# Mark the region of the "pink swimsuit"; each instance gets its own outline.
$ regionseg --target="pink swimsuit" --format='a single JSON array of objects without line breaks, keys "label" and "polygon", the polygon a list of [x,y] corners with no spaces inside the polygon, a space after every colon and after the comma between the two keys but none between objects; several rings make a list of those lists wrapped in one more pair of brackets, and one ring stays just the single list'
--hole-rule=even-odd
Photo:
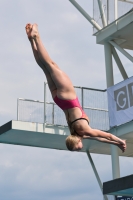
[{"label": "pink swimsuit", "polygon": [[71,122],[71,126],[72,124],[73,123],[78,120],[83,119],[87,121],[89,124],[88,118],[87,120],[87,116],[80,105],[79,100],[78,102],[78,98],[71,100],[61,99],[56,96],[55,95],[54,102],[63,110],[65,110],[70,109],[76,107],[80,108],[81,112],[82,112],[82,116],[79,118]]}]

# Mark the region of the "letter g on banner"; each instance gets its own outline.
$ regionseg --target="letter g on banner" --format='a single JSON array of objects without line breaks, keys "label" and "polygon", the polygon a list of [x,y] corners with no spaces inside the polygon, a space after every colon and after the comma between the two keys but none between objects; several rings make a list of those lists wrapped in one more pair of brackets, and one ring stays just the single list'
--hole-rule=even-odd
[{"label": "letter g on banner", "polygon": [[116,107],[117,111],[122,110],[124,110],[128,108],[129,107],[128,103],[128,99],[126,86],[123,87],[119,89],[114,91],[114,96],[116,103]]}]

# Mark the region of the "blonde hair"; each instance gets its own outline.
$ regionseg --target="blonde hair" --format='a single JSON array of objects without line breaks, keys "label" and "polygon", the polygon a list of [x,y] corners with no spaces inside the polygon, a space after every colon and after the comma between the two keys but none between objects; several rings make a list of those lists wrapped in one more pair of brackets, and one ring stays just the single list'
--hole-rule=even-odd
[{"label": "blonde hair", "polygon": [[78,136],[73,135],[69,135],[66,139],[66,145],[68,149],[68,150],[73,151],[76,143],[77,143]]}]

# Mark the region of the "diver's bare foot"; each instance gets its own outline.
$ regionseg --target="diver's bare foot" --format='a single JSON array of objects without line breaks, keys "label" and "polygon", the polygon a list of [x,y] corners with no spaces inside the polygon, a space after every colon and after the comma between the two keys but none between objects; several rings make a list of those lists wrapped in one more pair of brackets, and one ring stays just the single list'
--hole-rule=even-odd
[{"label": "diver's bare foot", "polygon": [[38,29],[38,25],[36,24],[30,25],[32,24],[27,24],[26,27],[26,32],[28,36],[29,40],[38,38],[39,36]]},{"label": "diver's bare foot", "polygon": [[37,39],[39,37],[38,26],[37,24],[33,24],[32,27],[31,36],[33,39]]},{"label": "diver's bare foot", "polygon": [[32,39],[31,34],[32,29],[32,25],[31,24],[27,24],[25,28],[26,30],[27,35],[29,40]]}]

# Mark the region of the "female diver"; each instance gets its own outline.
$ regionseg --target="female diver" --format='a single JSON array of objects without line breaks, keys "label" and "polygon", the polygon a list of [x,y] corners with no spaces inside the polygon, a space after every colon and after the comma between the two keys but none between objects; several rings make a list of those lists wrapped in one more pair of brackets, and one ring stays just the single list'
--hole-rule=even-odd
[{"label": "female diver", "polygon": [[49,88],[54,101],[64,112],[70,131],[71,135],[69,135],[66,139],[66,144],[67,148],[71,151],[77,151],[82,149],[83,148],[82,139],[94,139],[103,142],[116,145],[124,152],[126,149],[126,141],[119,138],[109,133],[101,131],[96,129],[92,129],[89,125],[89,119],[88,117],[82,109],[80,105],[77,97],[72,83],[68,76],[58,67],[56,63],[52,60],[44,47],[39,34],[37,24],[27,24],[26,27],[26,32],[32,48],[35,59],[37,63],[42,69],[46,76]]}]

